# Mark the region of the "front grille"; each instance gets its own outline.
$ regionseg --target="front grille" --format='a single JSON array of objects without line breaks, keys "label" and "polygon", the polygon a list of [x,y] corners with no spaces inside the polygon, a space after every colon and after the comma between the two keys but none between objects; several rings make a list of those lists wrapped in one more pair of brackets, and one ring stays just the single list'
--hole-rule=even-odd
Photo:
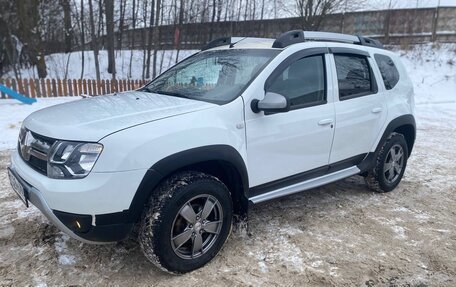
[{"label": "front grille", "polygon": [[52,146],[56,140],[51,138],[46,137],[24,129],[20,133],[18,145],[18,150],[21,157],[28,165],[37,171],[44,175],[47,175],[47,165],[48,155]]},{"label": "front grille", "polygon": [[28,162],[29,166],[30,166],[41,173],[45,175],[47,175],[47,161],[45,161],[33,156],[31,156]]}]

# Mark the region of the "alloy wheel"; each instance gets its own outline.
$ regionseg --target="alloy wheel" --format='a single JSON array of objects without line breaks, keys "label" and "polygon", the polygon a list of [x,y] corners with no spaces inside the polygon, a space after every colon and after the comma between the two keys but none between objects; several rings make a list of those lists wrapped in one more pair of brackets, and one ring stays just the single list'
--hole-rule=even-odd
[{"label": "alloy wheel", "polygon": [[193,259],[201,256],[209,250],[217,240],[223,224],[223,210],[220,203],[214,196],[203,194],[192,198],[184,204],[177,214],[174,220],[171,233],[171,245],[176,255],[184,259]]}]

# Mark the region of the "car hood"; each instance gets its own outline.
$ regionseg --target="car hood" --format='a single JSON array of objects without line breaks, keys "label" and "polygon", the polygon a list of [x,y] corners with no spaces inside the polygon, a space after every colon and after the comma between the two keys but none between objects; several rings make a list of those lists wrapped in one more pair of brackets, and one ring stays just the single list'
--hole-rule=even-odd
[{"label": "car hood", "polygon": [[37,111],[28,116],[24,121],[24,126],[31,131],[41,135],[62,140],[89,141],[95,142],[112,133],[124,129],[137,125],[183,114],[210,108],[217,105],[206,102],[182,98],[158,94],[135,91],[114,94],[83,99],[53,106]]}]

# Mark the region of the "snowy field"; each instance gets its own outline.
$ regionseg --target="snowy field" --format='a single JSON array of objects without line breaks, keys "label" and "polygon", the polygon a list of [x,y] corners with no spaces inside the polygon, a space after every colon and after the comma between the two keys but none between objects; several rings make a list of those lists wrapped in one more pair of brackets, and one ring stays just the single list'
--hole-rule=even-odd
[{"label": "snowy field", "polygon": [[248,285],[283,286],[456,286],[456,149],[456,45],[423,45],[406,52],[399,50],[415,86],[418,133],[415,147],[402,183],[393,193],[378,194],[368,191],[362,179],[357,176],[306,192],[256,206],[252,209],[248,234],[233,233],[220,254],[204,268],[183,276],[170,276],[155,269],[142,255],[140,249],[133,239],[115,245],[97,246],[83,244],[69,238],[54,227],[34,208],[25,209],[9,186],[5,169],[9,161],[9,150],[15,147],[18,132],[22,119],[35,110],[75,98],[42,99],[32,106],[21,105],[9,100],[0,100],[0,190],[0,286],[66,286],[70,285],[93,286],[169,286],[173,285],[186,286],[243,286]]},{"label": "snowy field", "polygon": [[[47,68],[48,78],[59,79],[77,79],[81,78],[88,79],[96,79],[94,56],[92,51],[86,51],[84,52],[60,53],[49,55],[45,57]],[[116,75],[117,79],[142,79],[143,72],[140,67],[143,67],[143,60],[144,56],[143,51],[137,50],[117,50],[115,54],[116,56]],[[176,63],[177,52],[174,50],[167,50],[157,52],[157,59],[156,68],[157,73],[164,71]],[[100,79],[111,79],[112,75],[107,72],[108,62],[107,50],[99,51]],[[19,72],[23,78],[38,78],[36,68],[22,68]],[[198,51],[195,50],[183,50],[179,52],[178,60],[181,60]],[[10,71],[5,77],[14,77],[13,71]],[[84,53],[84,70],[82,67],[82,57]],[[149,71],[152,75],[152,66]],[[131,70],[130,67],[130,58],[131,60]]]}]

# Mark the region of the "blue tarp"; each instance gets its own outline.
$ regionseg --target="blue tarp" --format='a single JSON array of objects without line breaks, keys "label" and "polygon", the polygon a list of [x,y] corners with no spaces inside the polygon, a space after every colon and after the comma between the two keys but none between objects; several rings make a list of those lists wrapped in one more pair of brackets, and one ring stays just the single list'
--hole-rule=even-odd
[{"label": "blue tarp", "polygon": [[26,104],[32,104],[36,102],[38,100],[31,98],[29,98],[7,87],[0,84],[0,92],[2,92],[19,101]]}]

